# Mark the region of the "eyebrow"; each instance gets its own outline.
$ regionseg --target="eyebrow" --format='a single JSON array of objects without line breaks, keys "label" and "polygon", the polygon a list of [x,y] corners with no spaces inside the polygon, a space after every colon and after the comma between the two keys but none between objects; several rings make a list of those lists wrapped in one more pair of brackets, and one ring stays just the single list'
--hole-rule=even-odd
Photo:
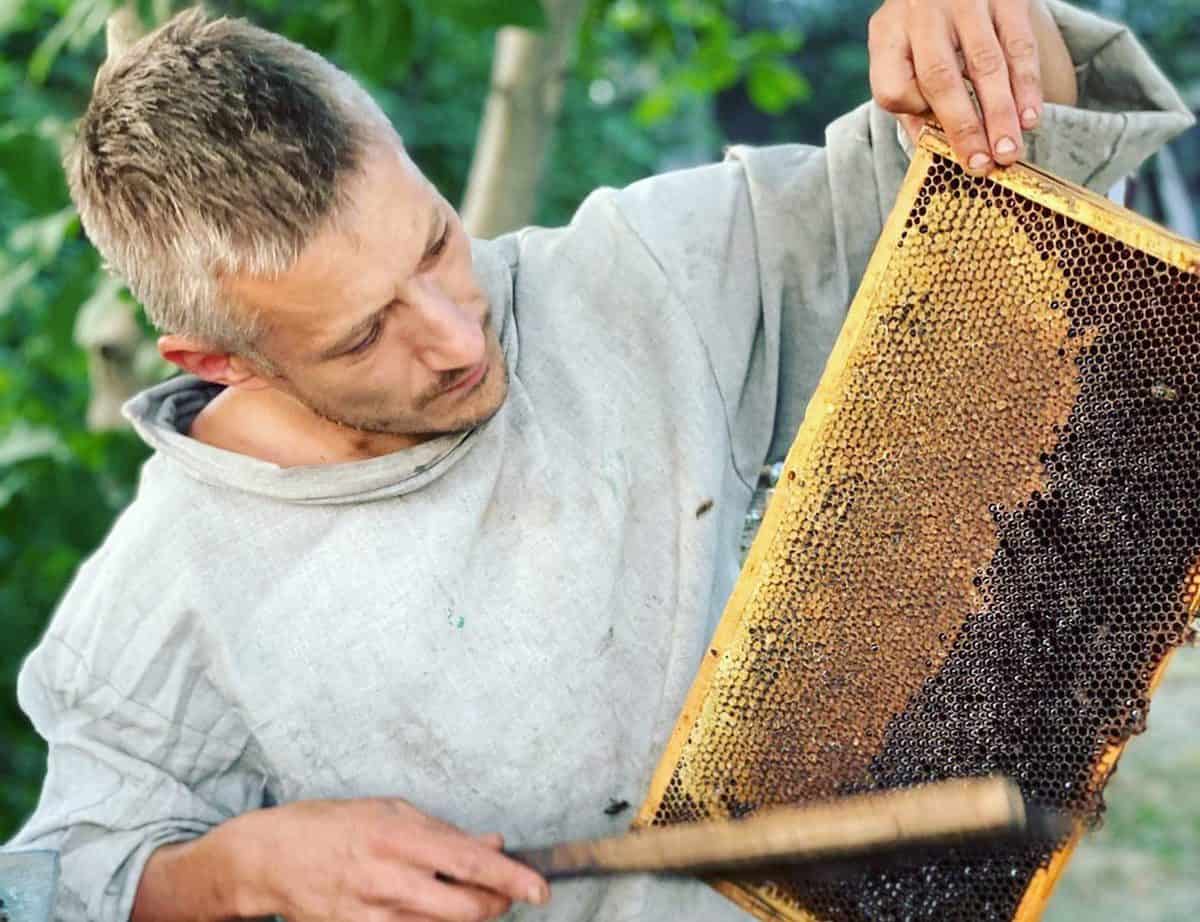
[{"label": "eyebrow", "polygon": [[[393,302],[390,300],[358,322],[333,344],[317,354],[318,361],[330,360],[348,352],[378,323],[382,322],[384,316]],[[426,265],[434,248],[446,233],[449,226],[449,219],[439,204],[435,207],[433,220],[430,225],[430,233],[423,253],[417,267],[418,271]]]}]

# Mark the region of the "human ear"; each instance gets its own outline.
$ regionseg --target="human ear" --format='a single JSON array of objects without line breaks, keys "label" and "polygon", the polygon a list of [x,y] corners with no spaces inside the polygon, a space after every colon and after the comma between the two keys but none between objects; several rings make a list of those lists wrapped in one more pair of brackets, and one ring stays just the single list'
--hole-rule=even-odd
[{"label": "human ear", "polygon": [[212,383],[252,390],[270,386],[269,382],[253,364],[244,358],[216,348],[209,343],[189,337],[175,334],[165,334],[158,339],[157,345],[161,356],[184,371]]}]

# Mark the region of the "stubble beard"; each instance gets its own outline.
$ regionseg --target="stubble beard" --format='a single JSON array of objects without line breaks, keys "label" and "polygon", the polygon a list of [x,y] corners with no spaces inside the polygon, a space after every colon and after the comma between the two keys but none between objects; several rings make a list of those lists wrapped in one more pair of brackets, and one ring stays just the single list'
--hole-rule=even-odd
[{"label": "stubble beard", "polygon": [[[498,375],[500,379],[500,389],[495,399],[484,406],[447,421],[431,426],[415,417],[411,419],[381,419],[343,415],[318,405],[305,397],[297,396],[308,409],[323,420],[353,431],[371,435],[423,437],[434,437],[465,432],[487,422],[499,412],[507,396],[509,384],[509,374],[504,355],[500,352],[498,360],[493,360],[483,379],[477,386],[481,391]],[[422,402],[427,406],[437,395]]]}]

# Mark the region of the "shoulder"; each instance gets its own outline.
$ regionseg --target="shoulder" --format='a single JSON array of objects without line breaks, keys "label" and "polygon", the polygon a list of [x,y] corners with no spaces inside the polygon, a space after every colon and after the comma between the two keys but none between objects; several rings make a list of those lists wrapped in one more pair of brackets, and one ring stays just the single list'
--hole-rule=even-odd
[{"label": "shoulder", "polygon": [[83,669],[101,676],[118,673],[129,658],[143,657],[197,615],[193,588],[204,575],[216,544],[211,523],[229,520],[209,487],[180,473],[156,455],[145,464],[134,501],[120,514],[102,543],[79,567],[49,623],[38,652],[55,669],[60,680]]}]

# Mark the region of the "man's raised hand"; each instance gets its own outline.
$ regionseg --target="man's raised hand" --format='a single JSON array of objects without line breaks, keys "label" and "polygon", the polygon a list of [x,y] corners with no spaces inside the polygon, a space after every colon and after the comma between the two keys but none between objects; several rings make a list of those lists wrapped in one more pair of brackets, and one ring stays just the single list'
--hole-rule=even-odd
[{"label": "man's raised hand", "polygon": [[[899,116],[911,135],[920,129],[921,116],[932,113],[945,131],[957,156],[972,172],[983,173],[995,163],[1010,164],[1022,154],[1021,130],[1037,127],[1045,100],[1074,103],[1074,76],[1069,54],[1043,0],[886,0],[869,22],[870,79],[874,98],[885,109]],[[967,79],[974,87],[978,108],[968,92]]]}]

